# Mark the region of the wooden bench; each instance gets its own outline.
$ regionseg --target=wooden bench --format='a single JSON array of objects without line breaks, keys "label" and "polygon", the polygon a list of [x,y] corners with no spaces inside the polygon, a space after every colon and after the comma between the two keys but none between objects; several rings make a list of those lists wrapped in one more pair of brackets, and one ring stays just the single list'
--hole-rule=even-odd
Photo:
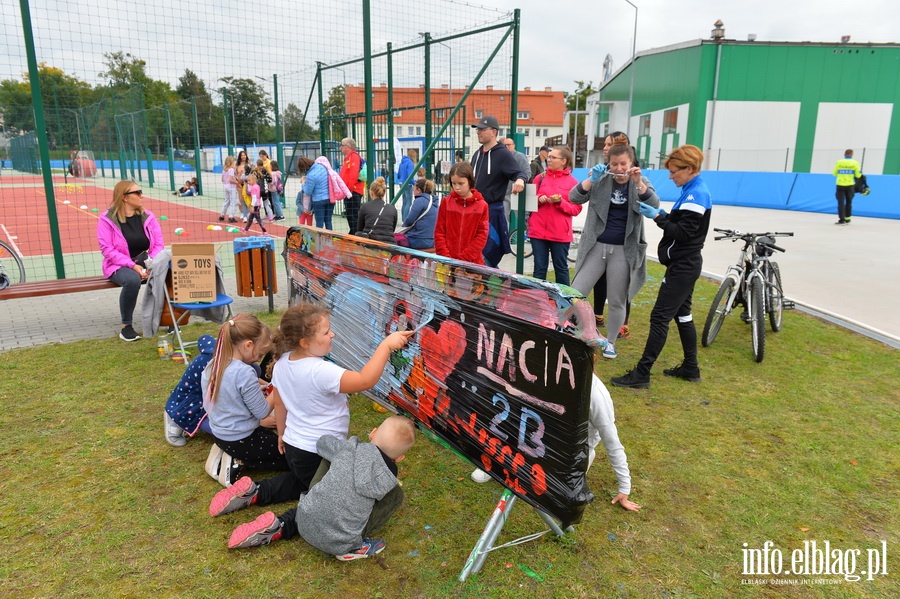
[{"label": "wooden bench", "polygon": [[14,284],[0,291],[0,300],[27,298],[105,289],[115,288],[119,287],[102,276],[87,277],[31,282]]}]

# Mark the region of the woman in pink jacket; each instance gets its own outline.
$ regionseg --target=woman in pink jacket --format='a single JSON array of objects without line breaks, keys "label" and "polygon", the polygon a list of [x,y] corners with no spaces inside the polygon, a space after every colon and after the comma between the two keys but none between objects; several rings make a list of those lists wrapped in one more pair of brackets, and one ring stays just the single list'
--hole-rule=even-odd
[{"label": "woman in pink jacket", "polygon": [[572,153],[567,147],[557,146],[552,149],[547,158],[548,169],[534,179],[539,206],[537,212],[531,214],[528,224],[528,234],[532,245],[534,261],[534,278],[546,279],[548,268],[548,255],[552,259],[557,284],[570,285],[570,278],[567,258],[570,244],[573,238],[572,218],[581,212],[583,206],[574,204],[569,201],[569,192],[579,182],[571,175]]},{"label": "woman in pink jacket", "polygon": [[[119,336],[122,340],[130,342],[141,338],[132,327],[133,315],[141,285],[148,277],[155,256],[164,249],[161,227],[155,217],[150,211],[143,209],[143,192],[133,181],[120,181],[113,190],[113,201],[108,211],[99,218],[97,229],[98,242],[102,256],[102,274],[112,282],[122,287],[119,302],[122,326]],[[160,267],[168,268],[167,264]]]}]

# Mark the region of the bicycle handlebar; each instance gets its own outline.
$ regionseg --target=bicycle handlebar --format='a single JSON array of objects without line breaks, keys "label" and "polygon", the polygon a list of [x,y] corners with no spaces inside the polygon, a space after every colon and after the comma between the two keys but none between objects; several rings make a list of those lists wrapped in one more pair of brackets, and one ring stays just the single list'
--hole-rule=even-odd
[{"label": "bicycle handlebar", "polygon": [[715,232],[723,233],[723,235],[714,237],[714,240],[730,239],[735,240],[739,239],[748,240],[754,240],[760,237],[766,236],[771,237],[790,237],[794,236],[794,232],[776,232],[754,233],[743,233],[738,230],[736,230],[713,228]]}]

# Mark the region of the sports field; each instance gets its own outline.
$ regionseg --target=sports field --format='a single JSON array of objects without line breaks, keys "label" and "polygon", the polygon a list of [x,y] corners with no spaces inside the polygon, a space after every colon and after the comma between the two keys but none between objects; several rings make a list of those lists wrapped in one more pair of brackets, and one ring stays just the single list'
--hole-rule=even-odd
[{"label": "sports field", "polygon": [[[5,172],[0,179],[0,238],[16,250],[25,262],[27,281],[57,278],[53,258],[53,248],[47,199],[42,176]],[[112,198],[112,189],[117,181],[111,178],[76,179],[53,174],[53,192],[60,242],[64,259],[66,278],[100,275],[100,258],[96,238],[97,220],[108,208]],[[227,231],[226,227],[244,227],[240,219],[232,225],[218,220],[224,195],[220,189],[208,189],[206,195],[181,198],[173,195],[168,189],[150,188],[144,183],[137,182],[144,192],[144,207],[159,218],[166,245],[181,242],[229,244],[228,251],[219,253],[222,259],[231,254],[230,241],[243,233]],[[286,210],[286,220],[275,223],[266,223],[267,230],[280,239],[293,221],[290,210]],[[261,234],[258,223],[254,225],[249,234]]]}]

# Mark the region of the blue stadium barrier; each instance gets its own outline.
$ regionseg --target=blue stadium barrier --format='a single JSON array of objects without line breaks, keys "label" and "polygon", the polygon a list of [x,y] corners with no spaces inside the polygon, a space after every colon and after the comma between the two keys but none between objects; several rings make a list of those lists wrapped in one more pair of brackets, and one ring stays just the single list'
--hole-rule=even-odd
[{"label": "blue stadium barrier", "polygon": [[[704,171],[703,177],[710,189],[714,204],[836,214],[835,179],[829,174]],[[853,201],[853,216],[900,219],[900,175],[867,175],[867,181],[872,192],[867,196],[856,195]],[[659,197],[664,201],[675,201],[681,193],[669,179],[667,170],[644,170],[645,175],[653,184]]]}]

